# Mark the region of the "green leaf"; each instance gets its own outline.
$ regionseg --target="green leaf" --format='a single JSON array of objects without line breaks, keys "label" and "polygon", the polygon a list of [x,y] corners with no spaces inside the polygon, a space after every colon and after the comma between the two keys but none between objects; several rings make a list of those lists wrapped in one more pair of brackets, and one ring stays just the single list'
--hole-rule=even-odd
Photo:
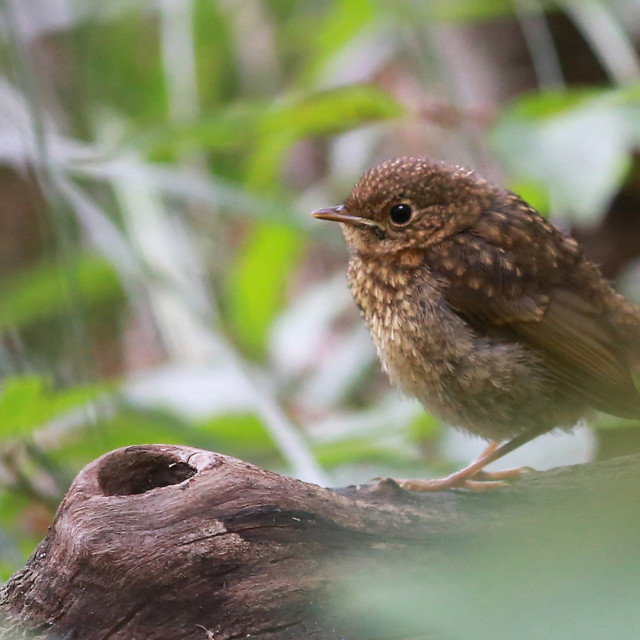
[{"label": "green leaf", "polygon": [[31,268],[11,277],[6,278],[0,282],[0,330],[18,326],[24,326],[45,318],[66,313],[79,298],[83,305],[90,306],[100,303],[112,302],[122,295],[121,285],[111,265],[99,256],[80,256],[72,263],[68,265],[53,264],[48,261],[44,261]]},{"label": "green leaf", "polygon": [[48,381],[36,376],[8,377],[2,383],[2,391],[0,397],[0,436],[4,438],[11,438],[28,435],[36,428],[50,420],[72,409],[81,407],[94,400],[107,389],[107,385],[87,385],[58,391],[54,391]]},{"label": "green leaf", "polygon": [[525,94],[508,106],[502,114],[502,118],[511,118],[531,122],[543,122],[548,119],[570,113],[572,109],[579,108],[592,99],[596,99],[606,95],[611,91],[593,87],[565,90],[552,89],[540,92]]},{"label": "green leaf", "polygon": [[252,414],[227,414],[217,416],[196,426],[198,431],[208,434],[212,439],[215,449],[240,458],[255,460],[260,457],[276,455],[277,451],[270,433],[258,417]]},{"label": "green leaf", "polygon": [[214,150],[243,149],[255,140],[256,132],[265,109],[265,105],[257,102],[246,101],[241,103],[227,105],[224,109],[209,110],[196,120],[178,124],[169,122],[141,132],[131,138],[129,144],[150,154],[152,158],[168,156],[177,151],[188,151],[198,149]]},{"label": "green leaf", "polygon": [[419,413],[416,417],[408,426],[408,433],[409,437],[412,442],[422,442],[435,440],[437,436],[441,433],[441,426],[439,421],[433,415],[426,413]]},{"label": "green leaf", "polygon": [[311,42],[313,53],[308,70],[299,74],[299,79],[310,79],[314,83],[325,68],[327,63],[371,23],[375,15],[371,0],[339,0],[331,3],[319,22],[315,26]]},{"label": "green leaf", "polygon": [[193,446],[213,450],[272,467],[283,463],[270,435],[260,420],[254,414],[223,414],[203,421],[191,422],[170,411],[162,409],[144,409],[123,405],[113,415],[100,423],[100,428],[84,432],[80,438],[68,438],[54,451],[48,453],[59,464],[78,470],[94,459],[107,452],[120,447],[155,442]]},{"label": "green leaf", "polygon": [[548,216],[550,209],[549,193],[544,184],[539,181],[533,180],[522,180],[513,180],[509,182],[508,186],[510,190],[516,193],[541,214],[546,217]]},{"label": "green leaf", "polygon": [[372,442],[371,438],[347,438],[335,442],[319,444],[314,447],[314,453],[322,466],[329,469],[347,465],[353,465],[374,464],[381,467],[401,469],[406,469],[408,460],[407,454],[398,448],[394,448],[383,442]]},{"label": "green leaf", "polygon": [[3,560],[5,559],[0,559],[0,582],[3,582],[9,579],[13,572],[17,570],[20,566],[15,566],[7,562]]},{"label": "green leaf", "polygon": [[610,200],[619,188],[630,165],[631,155],[640,143],[640,84],[617,89],[599,89],[540,92],[521,98],[503,112],[492,132],[491,141],[496,152],[512,173],[512,179],[545,184],[550,193],[555,208],[567,215],[589,220],[597,219],[605,210]]},{"label": "green leaf", "polygon": [[197,1],[193,3],[193,33],[199,96],[202,106],[217,104],[228,95],[237,96],[241,87],[241,80],[235,66],[236,58],[233,39],[234,22],[232,13],[220,2]]},{"label": "green leaf", "polygon": [[[5,491],[0,493],[0,583],[9,578],[12,573],[23,566],[35,547],[46,532],[48,513],[42,513],[38,505],[34,505],[29,499],[19,492],[11,492]],[[42,531],[38,528],[42,523]]]},{"label": "green leaf", "polygon": [[278,183],[278,172],[285,152],[295,142],[304,138],[325,135],[332,135],[351,130],[372,122],[398,117],[403,113],[402,107],[389,95],[375,87],[364,85],[353,85],[315,94],[285,102],[268,109],[263,115],[258,132],[256,151],[250,163],[248,173],[248,183],[251,188],[262,192],[272,190]]},{"label": "green leaf", "polygon": [[275,106],[264,114],[260,129],[261,135],[273,135],[287,130],[295,138],[309,136],[333,134],[345,131],[369,122],[397,117],[402,114],[403,108],[388,94],[375,87],[366,85],[352,85],[315,94],[297,99]]},{"label": "green leaf", "polygon": [[78,432],[78,437],[63,439],[55,449],[48,452],[52,459],[65,468],[78,471],[92,460],[114,449],[125,446],[158,442],[210,448],[209,443],[194,437],[196,433],[190,424],[175,414],[162,410],[139,409],[125,404],[116,407],[115,413],[101,420],[98,428],[86,429]]},{"label": "green leaf", "polygon": [[69,90],[73,91],[74,99],[68,104],[69,114],[82,122],[86,120],[88,114],[93,114],[96,104],[101,110],[114,109],[140,122],[146,122],[161,117],[166,109],[163,66],[157,29],[150,28],[145,16],[149,9],[142,4],[130,3],[129,11],[114,19],[102,20],[97,13],[93,14],[97,20],[88,20],[85,27],[68,32],[68,43],[74,64],[74,71],[68,74]]},{"label": "green leaf", "polygon": [[[429,0],[429,2],[412,2],[408,0],[414,13],[421,12],[425,20],[439,22],[475,22],[509,16],[513,16],[517,7],[512,0]],[[542,0],[539,4],[543,7],[554,7],[553,3],[548,0]]]},{"label": "green leaf", "polygon": [[263,352],[267,330],[283,302],[285,289],[288,277],[297,263],[302,249],[300,235],[284,225],[262,223],[252,228],[230,270],[230,276],[227,284],[228,318],[232,330],[246,349],[255,355]]},{"label": "green leaf", "polygon": [[182,150],[197,149],[219,150],[236,149],[243,151],[259,148],[264,145],[273,145],[274,138],[284,141],[285,148],[297,140],[305,137],[336,134],[372,122],[397,117],[403,112],[402,107],[390,95],[376,87],[365,85],[352,85],[326,91],[293,96],[279,103],[250,101],[235,104],[216,111],[211,111],[194,121],[178,125],[170,124],[151,130],[133,139],[132,144],[156,155]]}]

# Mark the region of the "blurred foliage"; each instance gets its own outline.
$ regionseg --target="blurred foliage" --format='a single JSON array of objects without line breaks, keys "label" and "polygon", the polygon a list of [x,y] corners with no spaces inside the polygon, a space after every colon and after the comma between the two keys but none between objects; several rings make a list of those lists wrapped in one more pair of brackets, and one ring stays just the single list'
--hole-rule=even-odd
[{"label": "blurred foliage", "polygon": [[417,640],[449,640],[455,638],[490,640],[529,638],[600,640],[605,637],[627,640],[637,639],[640,617],[638,606],[640,556],[637,551],[637,530],[640,523],[640,510],[628,508],[635,502],[636,490],[632,483],[622,481],[609,492],[576,486],[563,495],[551,495],[539,486],[539,496],[523,502],[521,494],[498,504],[489,495],[464,508],[475,512],[471,532],[462,523],[459,531],[443,535],[435,530],[428,545],[422,540],[401,539],[395,552],[390,548],[387,565],[380,567],[374,551],[367,563],[362,556],[345,566],[344,559],[337,571],[338,588],[331,592],[338,621],[334,623],[346,637],[389,638],[409,638]]},{"label": "blurred foliage", "polygon": [[[309,210],[340,202],[359,174],[382,157],[422,153],[472,166],[518,191],[557,222],[598,223],[632,171],[640,141],[640,66],[635,55],[640,11],[637,0],[587,3],[487,0],[382,3],[374,0],[293,1],[143,0],[134,3],[58,0],[47,3],[8,2],[0,8],[0,199],[0,376],[0,579],[20,566],[44,532],[76,471],[112,447],[163,441],[214,449],[319,483],[360,482],[375,474],[421,475],[453,469],[468,454],[447,449],[448,429],[390,389],[343,281],[347,255],[338,230],[309,220]],[[563,52],[565,42],[579,40],[586,54],[579,65]]]},{"label": "blurred foliage", "polygon": [[242,344],[252,353],[259,354],[265,347],[268,330],[282,304],[288,275],[294,270],[302,249],[298,234],[286,226],[263,223],[254,227],[238,252],[237,258],[231,264],[228,281],[228,303],[230,328],[235,331]]},{"label": "blurred foliage", "polygon": [[6,331],[16,327],[27,327],[36,322],[45,320],[52,317],[68,314],[69,307],[75,303],[86,308],[97,306],[113,304],[123,295],[121,284],[109,262],[98,255],[86,255],[68,259],[62,266],[46,259],[33,266],[25,268],[14,275],[4,278],[0,284],[0,330]]},{"label": "blurred foliage", "polygon": [[178,151],[208,150],[212,151],[237,150],[248,155],[252,150],[257,157],[253,162],[255,174],[253,182],[258,182],[260,187],[267,188],[276,177],[271,173],[264,174],[264,167],[277,166],[278,156],[298,140],[313,136],[337,134],[371,122],[400,115],[401,109],[389,96],[373,87],[363,86],[350,86],[329,91],[306,95],[302,99],[288,100],[283,104],[245,102],[225,107],[218,113],[210,113],[200,119],[181,124],[169,123],[138,144],[156,155],[170,155]]},{"label": "blurred foliage", "polygon": [[[492,138],[495,148],[508,163],[514,175],[537,179],[544,185],[550,185],[557,200],[556,204],[566,215],[596,221],[611,200],[631,167],[633,151],[640,146],[640,82],[617,89],[583,88],[571,90],[540,92],[520,98],[509,108],[505,109],[495,127]],[[519,140],[516,147],[512,140]]]},{"label": "blurred foliage", "polygon": [[21,377],[7,377],[3,382],[3,392],[0,398],[0,435],[4,440],[19,437],[28,437],[34,429],[62,414],[94,400],[100,392],[100,388],[96,386],[76,386],[54,393],[46,384],[43,379],[36,376],[25,376]]}]

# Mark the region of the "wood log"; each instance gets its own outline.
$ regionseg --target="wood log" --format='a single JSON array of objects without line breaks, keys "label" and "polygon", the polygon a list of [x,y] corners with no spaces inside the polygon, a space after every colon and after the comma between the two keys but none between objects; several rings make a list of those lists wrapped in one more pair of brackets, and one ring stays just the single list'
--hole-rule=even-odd
[{"label": "wood log", "polygon": [[216,639],[262,637],[271,639],[375,639],[545,637],[640,638],[640,541],[639,458],[630,456],[609,462],[528,474],[507,488],[481,494],[458,491],[418,494],[402,490],[391,480],[332,491],[273,473],[225,455],[185,447],[152,445],[122,448],[106,454],[80,472],[58,510],[50,531],[28,562],[0,589],[0,638],[51,637],[81,640],[114,639]]}]

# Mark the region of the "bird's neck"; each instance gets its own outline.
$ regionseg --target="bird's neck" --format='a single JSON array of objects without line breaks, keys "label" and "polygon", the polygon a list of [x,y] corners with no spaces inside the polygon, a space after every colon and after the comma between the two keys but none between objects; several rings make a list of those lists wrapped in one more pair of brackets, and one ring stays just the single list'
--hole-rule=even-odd
[{"label": "bird's neck", "polygon": [[361,299],[368,296],[380,304],[388,304],[398,296],[404,295],[417,272],[423,267],[424,255],[419,250],[411,249],[406,249],[390,254],[379,254],[354,252],[351,256],[348,273],[349,284],[356,300],[361,307],[365,303]]}]

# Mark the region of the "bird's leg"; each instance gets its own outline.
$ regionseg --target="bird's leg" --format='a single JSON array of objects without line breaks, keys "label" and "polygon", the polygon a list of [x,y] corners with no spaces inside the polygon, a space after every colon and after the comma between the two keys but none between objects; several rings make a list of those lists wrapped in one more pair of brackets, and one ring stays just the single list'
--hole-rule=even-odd
[{"label": "bird's leg", "polygon": [[[492,441],[481,455],[468,466],[444,478],[434,479],[399,479],[395,480],[401,487],[415,491],[435,491],[456,488],[462,488],[477,491],[484,491],[506,486],[502,479],[506,477],[517,477],[522,469],[514,469],[501,472],[486,473],[481,470],[487,465],[521,446],[538,435],[538,432],[526,432],[501,445],[496,441]],[[482,474],[483,480],[473,480],[478,474]]]},{"label": "bird's leg", "polygon": [[500,440],[491,440],[483,450],[473,461],[474,462],[480,460],[496,451],[500,445]]},{"label": "bird's leg", "polygon": [[[472,477],[478,480],[482,480],[483,482],[517,478],[521,475],[523,471],[530,471],[531,467],[519,467],[497,471],[490,471],[480,470]],[[500,445],[500,441],[496,440],[492,440],[480,454],[471,464],[483,459],[497,450]]]}]

